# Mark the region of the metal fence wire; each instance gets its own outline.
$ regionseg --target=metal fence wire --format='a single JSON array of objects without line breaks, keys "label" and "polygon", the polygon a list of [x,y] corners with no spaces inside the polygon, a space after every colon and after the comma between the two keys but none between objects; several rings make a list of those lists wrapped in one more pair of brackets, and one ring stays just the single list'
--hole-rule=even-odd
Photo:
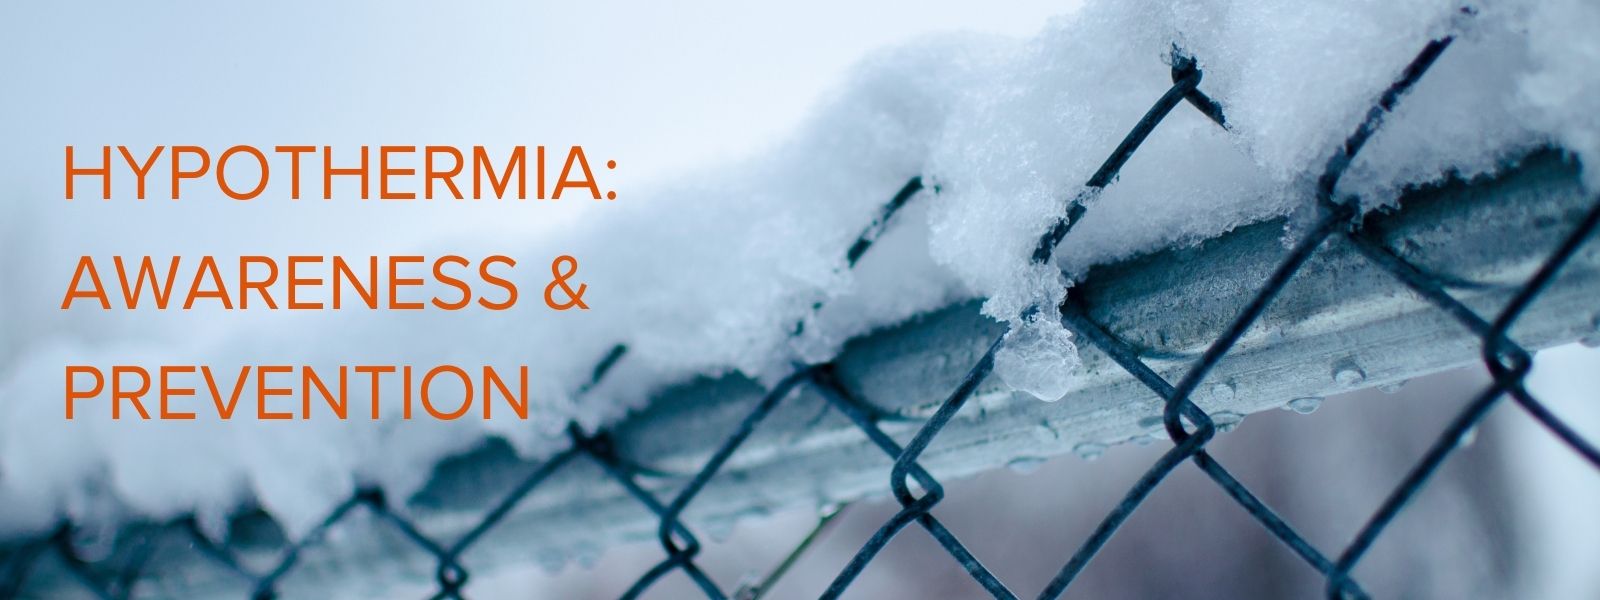
[{"label": "metal fence wire", "polygon": [[[1107,355],[1164,402],[1163,425],[1173,445],[1146,471],[1038,595],[1042,600],[1060,597],[1144,500],[1182,463],[1192,462],[1279,541],[1325,579],[1328,598],[1367,598],[1352,572],[1379,537],[1479,423],[1507,396],[1574,452],[1600,469],[1600,452],[1544,407],[1523,384],[1531,366],[1531,354],[1507,336],[1510,328],[1600,225],[1600,200],[1496,315],[1481,316],[1446,292],[1447,283],[1401,258],[1361,225],[1355,199],[1335,195],[1340,177],[1401,99],[1453,42],[1448,37],[1429,42],[1367,112],[1364,119],[1329,159],[1315,187],[1315,221],[1227,328],[1174,385],[1142,361],[1137,350],[1090,319],[1081,294],[1069,295],[1058,308],[1063,325]],[[1265,504],[1205,450],[1219,428],[1190,398],[1197,388],[1320,246],[1335,240],[1353,245],[1359,253],[1475,335],[1493,382],[1460,411],[1346,546],[1333,555],[1317,548]],[[611,479],[658,518],[658,538],[666,557],[640,576],[623,597],[637,598],[675,569],[688,576],[709,599],[730,597],[695,563],[702,544],[679,516],[774,409],[800,386],[812,386],[893,462],[889,482],[901,509],[871,537],[825,591],[823,598],[839,598],[893,538],[914,523],[932,537],[975,581],[996,598],[1017,598],[933,513],[946,490],[917,460],[991,372],[1004,338],[997,339],[904,447],[879,428],[877,414],[839,382],[831,364],[800,367],[768,391],[682,489],[671,498],[657,498],[636,480],[639,471],[617,456],[607,432],[588,433],[574,424],[568,429],[572,447],[543,462],[457,540],[430,539],[417,524],[389,506],[382,489],[359,489],[307,534],[288,545],[274,567],[261,573],[248,569],[234,553],[204,535],[192,516],[162,525],[123,560],[92,563],[74,548],[72,523],[64,523],[51,535],[12,548],[0,570],[0,599],[18,596],[39,559],[54,551],[79,585],[98,598],[121,599],[136,595],[160,536],[189,536],[185,548],[223,566],[252,588],[255,600],[275,598],[281,580],[298,566],[302,550],[325,541],[331,529],[360,510],[388,524],[437,561],[434,598],[463,598],[470,571],[460,557],[556,472],[583,458],[598,463]],[[1202,74],[1195,60],[1175,48],[1171,60],[1172,83],[1088,181],[1067,212],[1040,239],[1031,261],[1043,265],[1088,209],[1087,200],[1116,180],[1119,171],[1153,130],[1184,101],[1220,127],[1228,127],[1221,106],[1199,90]],[[911,178],[846,252],[850,267],[868,251],[895,213],[923,189],[921,178]],[[596,366],[591,387],[627,353],[619,344]],[[737,597],[752,595],[747,587]]]}]

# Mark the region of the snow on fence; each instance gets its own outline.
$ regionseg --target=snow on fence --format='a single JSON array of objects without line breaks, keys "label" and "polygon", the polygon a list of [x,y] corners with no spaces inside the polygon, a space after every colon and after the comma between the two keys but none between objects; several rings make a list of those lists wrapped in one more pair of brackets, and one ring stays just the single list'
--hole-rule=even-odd
[{"label": "snow on fence", "polygon": [[[971,577],[997,598],[1017,597],[934,514],[945,493],[938,479],[1061,453],[1099,454],[1107,443],[1163,437],[1173,442],[1037,596],[1058,598],[1147,496],[1184,462],[1198,467],[1307,566],[1326,578],[1329,597],[1365,597],[1352,571],[1375,540],[1482,418],[1507,397],[1598,468],[1600,453],[1542,406],[1524,387],[1533,349],[1596,335],[1595,297],[1600,294],[1600,249],[1588,243],[1600,226],[1600,204],[1585,191],[1575,165],[1555,152],[1535,153],[1493,178],[1451,182],[1408,193],[1399,212],[1361,215],[1353,200],[1334,194],[1339,178],[1395,105],[1452,43],[1447,37],[1427,44],[1332,157],[1318,180],[1315,223],[1284,251],[1282,219],[1243,227],[1211,241],[1092,269],[1058,308],[1060,322],[1080,340],[1082,366],[1060,402],[1045,404],[988,378],[1009,336],[968,301],[856,340],[831,362],[799,368],[770,389],[737,375],[675,386],[648,407],[605,431],[570,428],[571,448],[541,462],[521,461],[507,445],[495,443],[438,465],[425,489],[398,504],[379,489],[358,489],[308,534],[289,541],[262,513],[235,518],[226,540],[210,539],[192,518],[124,527],[111,542],[85,549],[70,522],[49,536],[6,546],[0,566],[0,597],[323,597],[379,590],[432,575],[435,598],[461,598],[473,569],[534,556],[562,556],[645,535],[658,538],[666,556],[638,578],[626,597],[636,597],[672,571],[682,571],[711,599],[729,595],[698,568],[696,531],[761,511],[845,501],[888,489],[903,508],[864,545],[824,594],[839,597],[891,539],[911,528],[930,534]],[[1494,382],[1466,405],[1344,549],[1316,548],[1206,452],[1207,443],[1251,412],[1284,407],[1307,412],[1326,394],[1387,383],[1469,362],[1481,358]],[[1183,103],[1225,128],[1224,110],[1201,91],[1197,64],[1175,51],[1171,85],[1086,184],[1104,189],[1154,129]],[[845,253],[852,267],[901,208],[933,191],[913,177]],[[1044,265],[1090,206],[1078,201],[1039,241],[1032,262]],[[619,345],[594,368],[595,383],[628,354]]]}]

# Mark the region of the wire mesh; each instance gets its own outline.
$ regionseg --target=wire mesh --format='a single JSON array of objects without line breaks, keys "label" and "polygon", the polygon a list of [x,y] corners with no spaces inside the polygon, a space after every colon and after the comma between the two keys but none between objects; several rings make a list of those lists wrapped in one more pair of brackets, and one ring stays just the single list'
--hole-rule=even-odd
[{"label": "wire mesh", "polygon": [[[1395,106],[1452,43],[1448,37],[1429,42],[1374,104],[1354,132],[1334,152],[1317,181],[1314,222],[1226,329],[1174,385],[1141,360],[1139,352],[1092,320],[1081,294],[1068,295],[1057,308],[1063,325],[1107,355],[1163,402],[1162,423],[1173,446],[1152,464],[1036,597],[1059,598],[1141,504],[1183,463],[1192,462],[1265,529],[1325,580],[1328,598],[1368,598],[1352,573],[1371,547],[1483,418],[1507,396],[1576,454],[1600,469],[1600,451],[1544,407],[1523,384],[1532,364],[1531,354],[1508,336],[1510,328],[1600,225],[1600,202],[1590,209],[1497,315],[1482,316],[1447,293],[1448,283],[1399,257],[1359,220],[1355,199],[1336,195],[1339,179]],[[1190,398],[1197,388],[1320,247],[1343,242],[1475,335],[1493,382],[1460,411],[1345,547],[1332,554],[1316,548],[1205,450],[1219,426]],[[90,562],[74,547],[72,522],[61,523],[50,535],[12,547],[0,567],[0,599],[18,596],[38,562],[53,552],[80,587],[96,597],[115,600],[137,596],[148,563],[164,537],[182,536],[184,550],[219,565],[246,584],[255,600],[277,597],[282,579],[301,565],[301,551],[325,541],[331,530],[361,510],[387,525],[436,562],[432,598],[463,598],[471,571],[461,557],[554,474],[580,460],[591,461],[658,520],[656,534],[665,557],[636,579],[623,598],[638,598],[670,572],[682,572],[710,599],[730,597],[695,563],[702,546],[681,515],[773,410],[800,386],[811,386],[894,463],[889,475],[890,490],[901,508],[873,534],[825,590],[823,598],[840,597],[891,540],[916,523],[974,580],[996,598],[1017,598],[933,513],[946,490],[917,460],[989,375],[1005,338],[999,336],[910,441],[903,446],[879,428],[879,414],[840,383],[832,364],[800,366],[767,392],[681,489],[669,498],[658,498],[638,482],[639,470],[618,456],[607,431],[588,433],[575,424],[568,427],[571,447],[543,462],[453,542],[433,539],[403,513],[392,510],[381,488],[359,488],[307,534],[290,543],[268,570],[254,570],[227,548],[205,535],[192,516],[150,528],[133,551],[114,561]],[[1089,199],[1109,185],[1151,132],[1185,101],[1220,128],[1228,126],[1221,106],[1200,91],[1202,73],[1195,60],[1175,48],[1171,58],[1172,83],[1091,177],[1067,212],[1042,235],[1030,260],[1044,265],[1089,208]],[[901,208],[925,189],[921,178],[912,177],[846,251],[846,264],[853,268]],[[585,391],[600,381],[628,352],[619,343],[597,365]]]}]

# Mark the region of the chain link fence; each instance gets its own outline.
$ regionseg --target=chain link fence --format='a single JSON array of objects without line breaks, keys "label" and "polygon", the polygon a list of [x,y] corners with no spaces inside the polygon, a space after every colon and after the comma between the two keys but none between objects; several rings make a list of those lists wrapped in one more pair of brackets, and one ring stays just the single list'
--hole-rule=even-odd
[{"label": "chain link fence", "polygon": [[[1600,202],[1562,226],[1571,230],[1495,314],[1482,315],[1447,291],[1459,284],[1403,258],[1359,218],[1355,200],[1335,194],[1340,178],[1389,113],[1452,42],[1446,37],[1427,44],[1332,156],[1316,184],[1315,219],[1228,325],[1174,383],[1147,364],[1148,354],[1092,318],[1086,294],[1073,293],[1054,309],[1078,340],[1102,352],[1161,402],[1160,426],[1173,444],[1141,477],[1038,594],[1038,598],[1060,598],[1136,509],[1182,464],[1191,462],[1298,558],[1325,579],[1328,598],[1368,598],[1353,572],[1369,549],[1485,416],[1507,397],[1573,451],[1600,469],[1600,452],[1531,395],[1523,383],[1532,365],[1530,352],[1507,335],[1512,327],[1600,227]],[[1461,410],[1345,548],[1317,549],[1205,450],[1224,423],[1191,400],[1202,383],[1320,248],[1345,243],[1472,335],[1493,381]],[[990,374],[1004,337],[996,337],[948,396],[904,445],[884,430],[884,413],[842,381],[833,363],[801,367],[766,391],[680,489],[665,497],[640,481],[645,472],[620,454],[612,433],[569,426],[570,448],[540,463],[458,536],[441,540],[391,504],[382,489],[358,489],[307,534],[291,542],[264,567],[203,533],[193,517],[124,529],[111,556],[90,559],[74,544],[74,524],[62,523],[51,535],[7,547],[0,565],[0,599],[32,595],[41,584],[34,575],[51,555],[69,576],[47,582],[52,596],[70,587],[86,595],[107,599],[161,596],[150,583],[167,577],[164,589],[184,588],[154,566],[157,553],[182,553],[226,570],[257,599],[277,598],[285,578],[305,565],[303,553],[335,536],[338,526],[362,511],[390,528],[435,564],[433,598],[463,598],[473,567],[462,557],[556,474],[588,460],[653,516],[664,559],[640,575],[623,598],[641,597],[666,575],[681,571],[710,599],[731,597],[695,563],[703,545],[682,516],[770,414],[802,388],[811,388],[891,462],[890,488],[901,509],[866,542],[826,589],[823,598],[840,597],[892,539],[916,525],[946,551],[954,562],[995,598],[1017,598],[932,512],[945,496],[945,487],[919,460]],[[1221,128],[1228,127],[1222,107],[1200,91],[1202,73],[1193,59],[1176,50],[1171,57],[1172,84],[1097,170],[1067,211],[1040,239],[1031,261],[1044,265],[1088,210],[1093,195],[1115,181],[1121,168],[1162,121],[1185,103]],[[921,178],[911,178],[846,252],[847,264],[854,268],[900,209],[925,190]],[[620,344],[598,363],[587,391],[628,353]],[[732,597],[758,598],[771,580],[733,590]]]}]

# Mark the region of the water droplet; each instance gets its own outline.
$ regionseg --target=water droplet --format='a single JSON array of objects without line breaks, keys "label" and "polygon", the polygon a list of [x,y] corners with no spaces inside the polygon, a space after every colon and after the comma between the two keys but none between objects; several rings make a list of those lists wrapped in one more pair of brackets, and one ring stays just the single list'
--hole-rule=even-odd
[{"label": "water droplet", "polygon": [[1460,448],[1464,448],[1472,446],[1476,442],[1478,435],[1478,426],[1474,426],[1464,431],[1458,441],[1457,446]]},{"label": "water droplet", "polygon": [[1007,463],[1006,467],[1010,470],[1017,473],[1026,475],[1035,472],[1045,462],[1045,458],[1030,456],[1021,456],[1013,459]]},{"label": "water droplet", "polygon": [[746,572],[741,576],[736,590],[732,597],[735,600],[758,600],[761,591],[760,588],[761,578],[758,574],[750,572]]},{"label": "water droplet", "polygon": [[1059,440],[1059,432],[1050,424],[1048,420],[1041,420],[1039,424],[1031,430],[1035,440],[1044,443],[1052,443]]},{"label": "water droplet", "polygon": [[1235,429],[1241,423],[1244,418],[1242,414],[1230,411],[1220,411],[1210,415],[1212,421],[1219,432],[1227,433]]},{"label": "water droplet", "polygon": [[536,560],[547,574],[555,574],[559,572],[566,566],[567,558],[565,554],[559,551],[545,551],[537,553]]},{"label": "water droplet", "polygon": [[730,517],[718,517],[707,519],[704,523],[704,530],[711,539],[717,542],[725,542],[732,535],[735,524],[735,519]]},{"label": "water droplet", "polygon": [[1301,414],[1310,414],[1316,411],[1320,407],[1324,400],[1322,397],[1313,396],[1294,398],[1284,405],[1285,409]]},{"label": "water droplet", "polygon": [[1212,386],[1211,393],[1215,401],[1222,403],[1231,403],[1236,397],[1236,387],[1231,383],[1217,383]]},{"label": "water droplet", "polygon": [[578,547],[574,552],[575,556],[575,560],[580,567],[587,570],[592,569],[599,561],[602,552],[598,547],[586,544]]},{"label": "water droplet", "polygon": [[1076,445],[1072,448],[1073,453],[1081,459],[1088,461],[1098,459],[1107,449],[1106,445],[1093,442],[1084,442]]},{"label": "water droplet", "polygon": [[828,518],[838,513],[843,508],[843,504],[839,502],[830,501],[819,504],[818,511],[818,516],[822,518]]},{"label": "water droplet", "polygon": [[1408,380],[1399,380],[1388,383],[1378,386],[1378,390],[1386,394],[1397,394],[1406,384]]},{"label": "water droplet", "polygon": [[1366,381],[1366,373],[1352,360],[1344,360],[1335,365],[1333,373],[1333,380],[1340,385],[1344,387],[1353,387]]}]

